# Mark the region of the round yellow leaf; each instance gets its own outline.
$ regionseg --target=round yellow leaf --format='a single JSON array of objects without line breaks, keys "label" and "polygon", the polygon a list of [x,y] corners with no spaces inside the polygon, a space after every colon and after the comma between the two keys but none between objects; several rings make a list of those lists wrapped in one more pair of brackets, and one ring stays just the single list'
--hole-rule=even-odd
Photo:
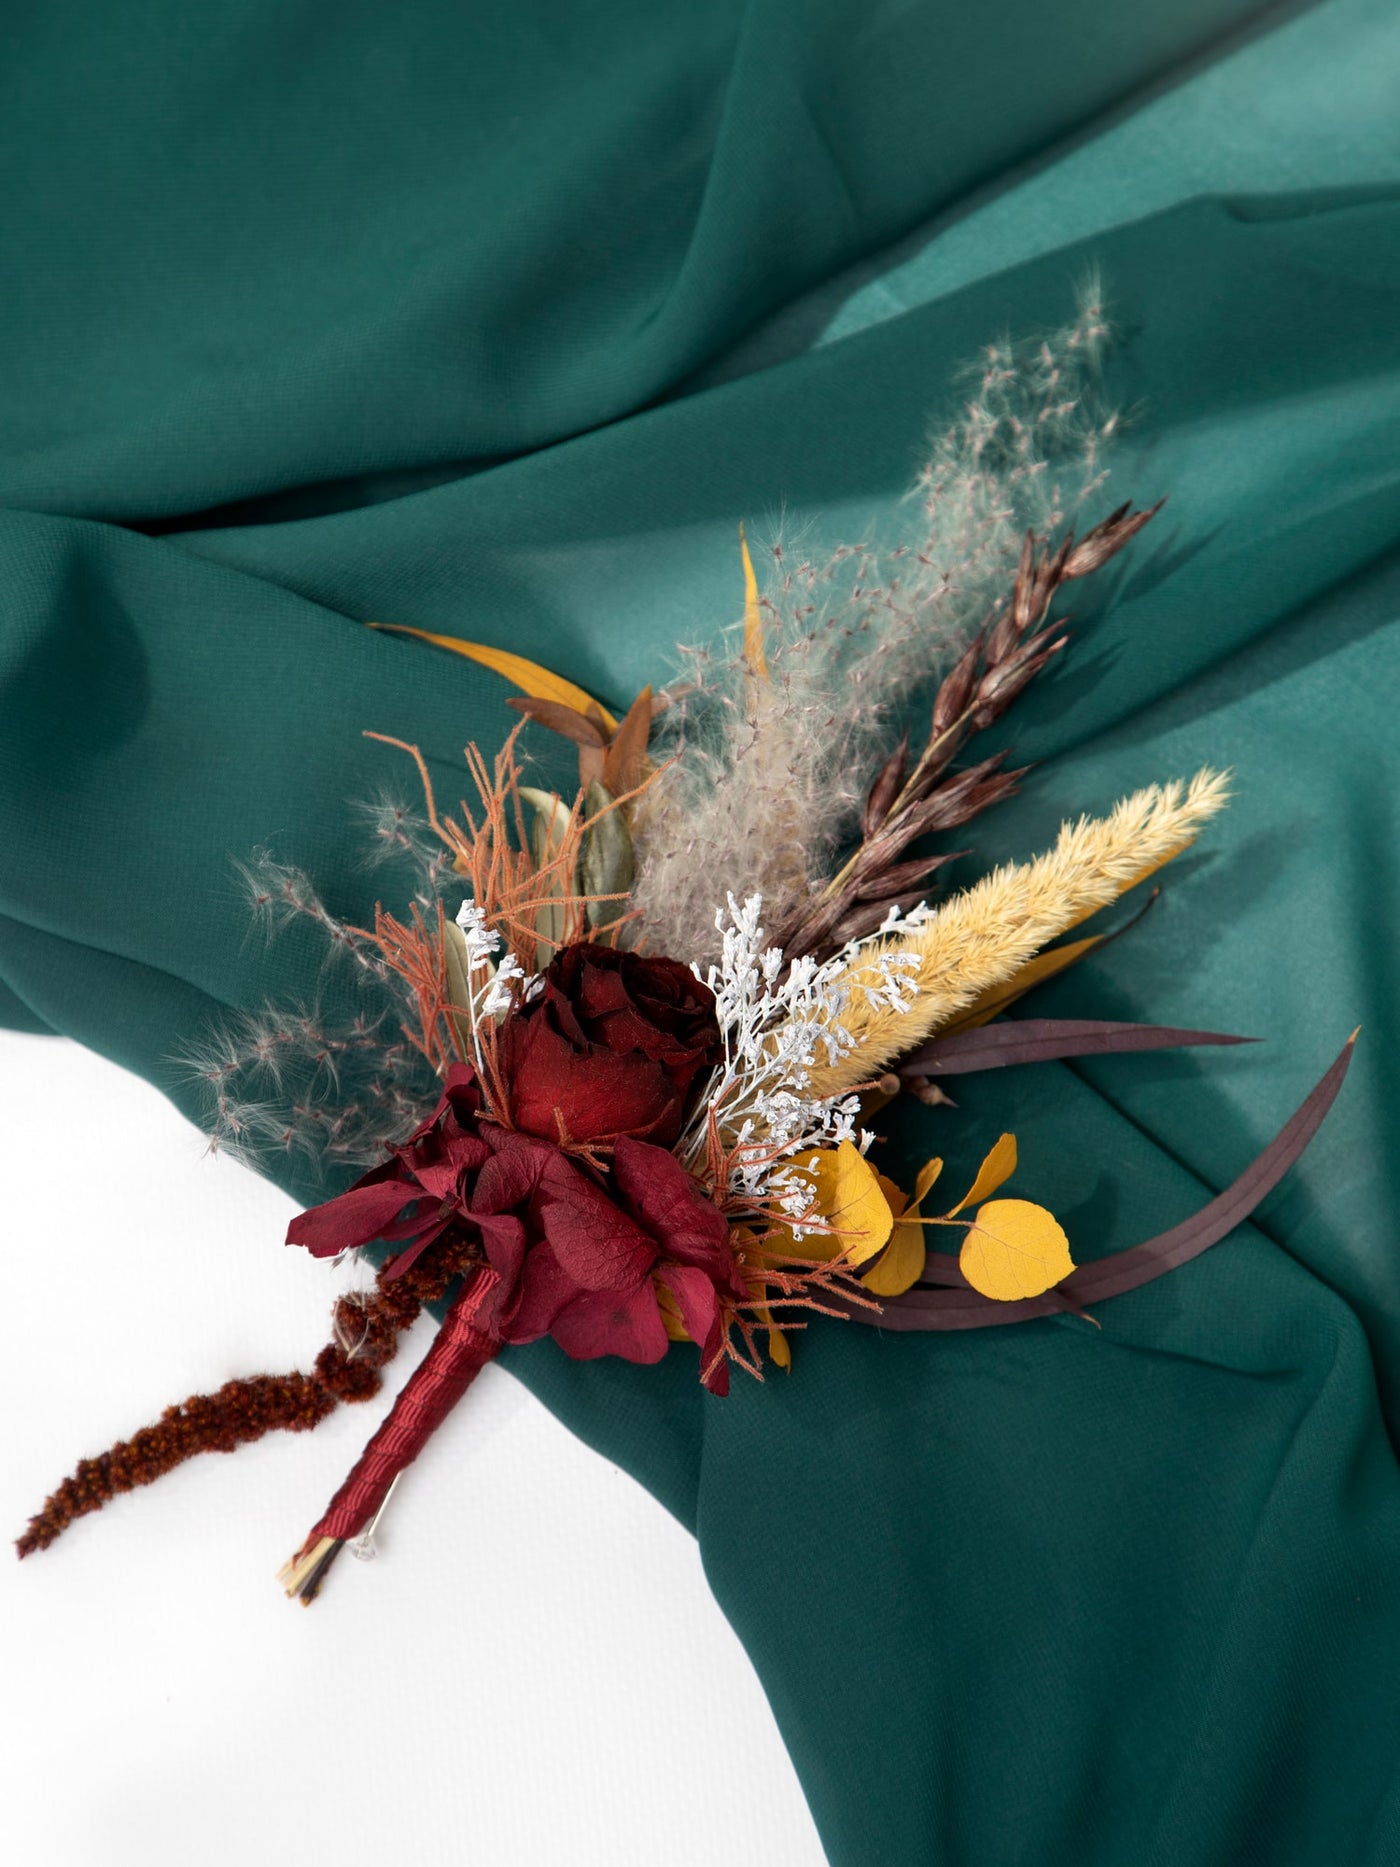
[{"label": "round yellow leaf", "polygon": [[[853,1265],[863,1263],[882,1249],[891,1234],[893,1216],[874,1169],[851,1141],[842,1141],[835,1149],[821,1149],[797,1157],[792,1168],[793,1177],[805,1180],[812,1190],[812,1206],[803,1223],[815,1228],[797,1240],[788,1228],[766,1240],[761,1249],[770,1259],[788,1256],[798,1261],[830,1261],[843,1257]],[[830,1229],[815,1230],[818,1220],[825,1220]]]},{"label": "round yellow leaf", "polygon": [[1012,1301],[1042,1295],[1075,1269],[1065,1232],[1049,1210],[1027,1201],[1013,1198],[989,1201],[979,1209],[964,1241],[959,1258],[960,1267],[969,1284],[981,1294],[997,1301]]}]

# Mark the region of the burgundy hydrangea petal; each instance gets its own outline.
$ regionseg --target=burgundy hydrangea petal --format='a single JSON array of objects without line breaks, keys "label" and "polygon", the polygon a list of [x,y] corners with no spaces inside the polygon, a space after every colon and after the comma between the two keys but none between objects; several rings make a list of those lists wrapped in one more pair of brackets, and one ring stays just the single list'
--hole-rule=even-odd
[{"label": "burgundy hydrangea petal", "polygon": [[728,1243],[728,1224],[723,1214],[701,1194],[675,1157],[664,1148],[624,1137],[617,1141],[614,1153],[614,1178],[628,1208],[657,1241],[666,1257],[726,1274],[733,1265]]},{"label": "burgundy hydrangea petal", "polygon": [[388,1280],[396,1279],[408,1271],[430,1244],[445,1231],[452,1222],[454,1215],[450,1210],[442,1214],[424,1230],[420,1231],[408,1248],[394,1257],[384,1274]]},{"label": "burgundy hydrangea petal", "polygon": [[428,1133],[449,1112],[460,1121],[468,1120],[476,1114],[480,1107],[480,1095],[476,1084],[475,1071],[469,1063],[459,1062],[450,1066],[444,1081],[443,1091],[433,1112],[425,1119],[408,1139],[406,1145],[410,1146]]},{"label": "burgundy hydrangea petal", "polygon": [[716,1288],[704,1270],[695,1267],[675,1264],[662,1264],[656,1273],[675,1296],[687,1333],[701,1349],[702,1382],[708,1390],[719,1395],[727,1395],[729,1388],[729,1361],[723,1350],[722,1314]]},{"label": "burgundy hydrangea petal", "polygon": [[473,1215],[473,1223],[480,1233],[488,1261],[499,1274],[501,1280],[495,1293],[498,1304],[512,1294],[526,1260],[529,1242],[526,1226],[521,1219],[509,1214]]},{"label": "burgundy hydrangea petal", "polygon": [[628,1294],[592,1292],[579,1295],[557,1315],[549,1333],[571,1359],[593,1359],[612,1354],[637,1363],[655,1363],[664,1358],[670,1344],[649,1279]]},{"label": "burgundy hydrangea petal", "polygon": [[605,1193],[561,1155],[556,1155],[542,1174],[535,1209],[545,1237],[565,1271],[584,1289],[617,1291],[633,1288],[648,1272],[657,1255],[655,1242]]},{"label": "burgundy hydrangea petal", "polygon": [[332,1200],[297,1215],[288,1226],[286,1243],[305,1247],[316,1257],[329,1257],[380,1239],[410,1202],[421,1197],[418,1187],[397,1178],[367,1185],[359,1184]]},{"label": "burgundy hydrangea petal", "polygon": [[508,1325],[502,1331],[506,1340],[518,1344],[531,1342],[549,1333],[560,1311],[581,1294],[578,1284],[563,1269],[547,1244],[539,1243],[531,1250],[526,1258],[516,1300]]},{"label": "burgundy hydrangea petal", "polygon": [[[456,1198],[463,1168],[448,1155],[438,1159],[415,1164],[413,1170],[414,1178],[426,1194],[440,1201]],[[481,1151],[484,1157],[486,1151],[483,1147]]]},{"label": "burgundy hydrangea petal", "polygon": [[419,1237],[430,1225],[441,1230],[440,1221],[444,1223],[453,1216],[450,1204],[425,1197],[416,1188],[404,1187],[405,1198],[414,1202],[404,1216],[385,1226],[375,1236],[375,1242],[394,1243]]},{"label": "burgundy hydrangea petal", "polygon": [[491,1155],[476,1175],[469,1197],[469,1207],[473,1214],[506,1212],[527,1202],[534,1196],[542,1174],[552,1160],[558,1158],[556,1150],[530,1137],[517,1135],[504,1129],[492,1132]]},{"label": "burgundy hydrangea petal", "polygon": [[716,1328],[719,1312],[718,1300],[714,1285],[703,1269],[690,1266],[662,1262],[656,1273],[675,1297],[688,1335],[697,1345],[704,1345]]}]

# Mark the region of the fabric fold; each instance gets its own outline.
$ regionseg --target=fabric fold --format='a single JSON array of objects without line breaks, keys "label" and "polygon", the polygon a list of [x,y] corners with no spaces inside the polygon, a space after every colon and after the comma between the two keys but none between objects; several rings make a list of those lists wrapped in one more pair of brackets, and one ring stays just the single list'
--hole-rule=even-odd
[{"label": "fabric fold", "polygon": [[[191,1048],[270,997],[344,1010],[349,990],[307,935],[251,933],[236,865],[259,847],[310,872],[335,912],[363,919],[391,884],[366,868],[359,803],[414,777],[367,729],[417,742],[449,798],[467,738],[493,747],[510,720],[494,674],[361,625],[386,620],[511,646],[618,704],[670,673],[673,642],[711,639],[742,612],[736,529],[777,513],[829,541],[901,523],[897,503],[923,435],[984,343],[1061,320],[1086,273],[1101,269],[1120,333],[1106,388],[1129,411],[1105,499],[1171,497],[1160,522],[1076,618],[1072,657],[1010,720],[1018,757],[1040,761],[1021,798],[977,823],[977,863],[1034,852],[1061,819],[1205,763],[1233,767],[1236,799],[1139,928],[1040,994],[1036,1012],[1258,1032],[1249,1053],[1101,1058],[968,1079],[955,1112],[896,1107],[881,1168],[937,1153],[974,1163],[1002,1128],[1020,1133],[1018,1188],[1061,1216],[1081,1262],[1161,1229],[1236,1176],[1358,1021],[1364,1029],[1348,1088],[1302,1165],[1236,1238],[1098,1316],[920,1339],[818,1320],[796,1340],[793,1373],[704,1395],[688,1355],[651,1367],[571,1362],[547,1342],[504,1357],[518,1379],[697,1532],[709,1580],[765,1683],[833,1862],[1307,1867],[1332,1858],[1387,1865],[1400,1849],[1394,1666],[1400,1651],[1400,1204],[1394,695],[1400,691],[1400,140],[1378,68],[1400,54],[1393,13],[1369,0],[1284,11],[1176,84],[1175,62],[1263,13],[1204,0],[1130,20],[1096,0],[983,10],[721,5],[661,20],[615,0],[599,22],[547,5],[514,14],[490,45],[453,9],[272,9],[249,2],[160,62],[156,26],[84,25],[92,77],[77,83],[56,14],[27,21],[0,129],[28,179],[8,201],[33,283],[7,310],[0,530],[0,1020],[74,1034],[200,1112]],[[24,139],[71,93],[71,134],[42,176]],[[1021,163],[1154,81],[1155,93],[1020,170]],[[308,1204],[335,1190],[290,1159],[273,1176]]]}]

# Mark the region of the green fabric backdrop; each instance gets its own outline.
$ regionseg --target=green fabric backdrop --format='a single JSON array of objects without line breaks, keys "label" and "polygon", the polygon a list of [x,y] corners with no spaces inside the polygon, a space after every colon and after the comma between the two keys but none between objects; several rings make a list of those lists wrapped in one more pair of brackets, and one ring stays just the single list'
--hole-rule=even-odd
[{"label": "green fabric backdrop", "polygon": [[[1112,384],[1134,415],[1109,491],[1171,506],[1086,610],[1073,657],[1013,719],[1017,750],[1043,762],[1021,798],[978,826],[981,856],[1032,853],[1064,815],[1205,762],[1233,766],[1239,798],[1142,928],[1043,996],[1044,1009],[1251,1030],[1273,1041],[1243,1054],[1105,1060],[970,1082],[957,1115],[900,1111],[890,1149],[974,1157],[1003,1126],[1021,1135],[1023,1188],[1061,1213],[1082,1257],[1137,1242],[1233,1179],[1361,1021],[1366,1031],[1345,1095],[1302,1166],[1231,1242],[1100,1316],[941,1339],[820,1325],[803,1337],[793,1377],[707,1398],[685,1353],[656,1370],[570,1363],[547,1343],[509,1357],[516,1375],[697,1531],[712,1586],[764,1679],[833,1863],[1190,1867],[1400,1859],[1400,1472],[1400,1129],[1396,700],[1400,693],[1400,28],[1391,0],[1273,9],[1207,0],[1131,9],[1096,0],[993,0],[976,7],[797,0],[661,8],[631,0],[521,0],[509,9],[240,0],[222,11],[135,1],[12,9],[0,94],[6,292],[0,296],[0,1019],[71,1034],[194,1104],[171,1059],[224,1008],[335,990],[309,941],[252,942],[231,863],[258,844],[310,869],[334,907],[363,916],[375,895],[350,806],[399,772],[363,727],[419,740],[446,786],[468,736],[494,743],[506,717],[495,677],[358,626],[374,616],[510,645],[618,700],[739,610],[735,527],[783,508],[830,538],[890,511],[958,366],[990,338],[1065,318],[1077,280],[1101,267],[1122,333]],[[743,1846],[742,1796],[716,1784],[716,1847]]]}]

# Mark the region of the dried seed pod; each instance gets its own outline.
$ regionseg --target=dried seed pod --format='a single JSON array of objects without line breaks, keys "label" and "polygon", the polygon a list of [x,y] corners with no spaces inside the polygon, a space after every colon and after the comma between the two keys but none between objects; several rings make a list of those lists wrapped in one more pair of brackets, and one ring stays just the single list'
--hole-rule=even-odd
[{"label": "dried seed pod", "polygon": [[472,1055],[469,1009],[471,1005],[471,961],[465,935],[455,921],[443,919],[443,947],[449,1022],[461,1057],[465,1059]]},{"label": "dried seed pod", "polygon": [[1064,634],[1025,661],[990,672],[979,689],[978,704],[972,720],[972,731],[981,731],[996,721],[1055,654],[1066,646],[1069,638]]},{"label": "dried seed pod", "polygon": [[984,646],[985,630],[976,637],[940,686],[934,704],[932,720],[933,737],[944,734],[965,711],[970,701]]},{"label": "dried seed pod", "polygon": [[902,913],[909,911],[925,899],[925,890],[915,889],[904,894],[877,902],[860,902],[848,911],[833,929],[831,940],[833,947],[838,947],[853,939],[861,939],[878,930],[883,924],[892,909],[897,907]]},{"label": "dried seed pod", "polygon": [[1036,545],[1033,533],[1028,530],[1023,541],[1012,597],[1011,612],[1016,635],[1023,635],[1031,620],[1031,605],[1035,580]]},{"label": "dried seed pod", "polygon": [[[557,795],[524,785],[518,785],[518,796],[532,809],[531,852],[536,872],[547,870],[559,857],[569,834],[573,814]],[[535,963],[542,972],[566,938],[567,931],[564,902],[551,900],[538,904],[533,915],[537,937]]]},{"label": "dried seed pod", "polygon": [[894,801],[903,787],[907,773],[908,761],[908,735],[906,731],[895,751],[881,768],[868,793],[862,816],[862,836],[868,839],[884,822]]},{"label": "dried seed pod", "polygon": [[1099,568],[1121,549],[1162,509],[1164,498],[1150,508],[1134,514],[1126,503],[1107,519],[1087,533],[1070,555],[1064,573],[1066,580],[1086,576]]},{"label": "dried seed pod", "polygon": [[893,864],[870,876],[853,888],[852,895],[856,901],[888,901],[914,888],[921,888],[937,869],[967,852],[959,851],[933,854]]}]

